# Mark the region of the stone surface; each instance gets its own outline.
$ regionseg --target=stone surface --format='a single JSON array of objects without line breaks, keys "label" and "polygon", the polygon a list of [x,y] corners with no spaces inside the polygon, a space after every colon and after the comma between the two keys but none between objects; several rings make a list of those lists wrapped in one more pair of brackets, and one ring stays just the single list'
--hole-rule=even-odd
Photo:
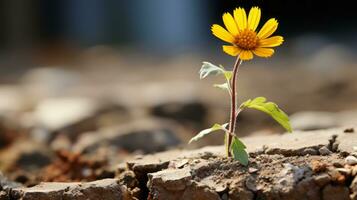
[{"label": "stone surface", "polygon": [[18,140],[10,146],[4,150],[0,152],[0,168],[4,171],[10,170],[16,168],[20,168],[26,171],[30,172],[34,170],[37,170],[45,166],[50,163],[53,156],[53,152],[46,146],[40,143],[34,141],[28,140]]},{"label": "stone surface", "polygon": [[345,128],[334,128],[336,129],[319,130],[302,132],[304,131],[296,131],[291,134],[261,136],[247,137],[241,139],[247,145],[248,151],[253,152],[257,149],[264,145],[273,153],[282,153],[288,155],[293,154],[297,155],[304,154],[303,151],[307,148],[312,148],[317,150],[323,146],[328,145],[330,139],[336,137],[332,143],[338,143],[338,151],[353,152],[353,147],[357,144],[353,143],[357,140],[357,134],[353,133],[344,133]]},{"label": "stone surface", "polygon": [[[143,191],[147,190],[149,199],[185,199],[187,193],[191,197],[204,194],[206,199],[222,199],[296,199],[344,199],[350,195],[348,178],[352,176],[352,170],[349,165],[343,166],[344,160],[337,151],[352,153],[353,146],[345,144],[345,140],[356,140],[354,133],[345,133],[343,128],[320,131],[297,132],[280,136],[275,135],[269,136],[257,136],[242,138],[252,155],[250,159],[250,164],[246,167],[231,159],[223,158],[223,146],[209,147],[191,151],[187,150],[175,150],[141,157],[127,162],[127,167],[120,170],[129,171],[135,174],[137,182],[135,187],[139,188]],[[257,153],[255,147],[261,148],[264,144],[265,151]],[[340,145],[334,147],[334,151],[330,150],[336,142]],[[351,188],[356,187],[352,184]]]},{"label": "stone surface", "polygon": [[357,158],[354,156],[347,156],[345,159],[346,164],[351,165],[356,165],[357,163]]},{"label": "stone surface", "polygon": [[327,185],[323,190],[323,200],[349,200],[349,190],[347,187],[341,186],[337,186]]},{"label": "stone surface", "polygon": [[334,112],[310,111],[304,111],[295,113],[289,117],[293,128],[295,130],[304,130],[306,131],[311,130],[315,130],[333,128],[344,126],[351,126],[355,125],[355,121],[357,120],[357,111],[356,110],[352,110],[348,111]]},{"label": "stone surface", "polygon": [[129,114],[125,108],[119,105],[104,101],[99,101],[94,99],[82,97],[64,97],[62,98],[48,98],[39,102],[29,117],[26,123],[28,127],[33,127],[32,136],[38,140],[46,142],[55,139],[60,134],[67,136],[71,141],[75,141],[80,134],[85,132],[98,130],[98,128],[115,125],[126,122],[130,119]]},{"label": "stone surface", "polygon": [[324,156],[329,155],[332,153],[326,146],[324,146],[320,148],[319,151],[320,155]]},{"label": "stone surface", "polygon": [[174,147],[181,143],[181,139],[178,133],[180,128],[171,123],[165,123],[155,120],[140,120],[119,126],[102,129],[96,132],[85,133],[79,138],[77,143],[73,145],[73,150],[80,152],[96,152],[101,146],[110,147],[119,150],[123,150],[133,152],[138,150],[147,153],[152,153],[165,150]]},{"label": "stone surface", "polygon": [[104,179],[99,181],[84,183],[58,183],[54,182],[50,183],[42,183],[39,185],[29,188],[19,188],[12,190],[12,195],[14,199],[29,200],[88,200],[129,200],[130,196],[127,192],[126,187],[119,185],[117,179]]}]

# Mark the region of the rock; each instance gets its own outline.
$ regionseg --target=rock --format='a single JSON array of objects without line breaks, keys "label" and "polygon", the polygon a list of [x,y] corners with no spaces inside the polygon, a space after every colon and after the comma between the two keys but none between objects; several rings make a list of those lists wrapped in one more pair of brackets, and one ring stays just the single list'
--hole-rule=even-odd
[{"label": "rock", "polygon": [[0,191],[0,200],[10,200],[10,196],[9,195],[6,191]]},{"label": "rock", "polygon": [[181,103],[175,102],[177,103],[167,103],[158,105],[152,108],[152,112],[151,113],[155,116],[168,118],[173,119],[180,122],[186,122],[195,123],[198,125],[203,124],[207,113],[207,108],[200,102],[185,102]]},{"label": "rock", "polygon": [[10,200],[10,194],[9,194],[12,189],[16,188],[21,186],[21,184],[8,180],[0,171],[0,200]]},{"label": "rock", "polygon": [[313,148],[305,148],[302,152],[303,154],[301,155],[318,155],[318,151]]},{"label": "rock", "polygon": [[127,200],[131,199],[130,196],[125,187],[118,184],[118,180],[114,179],[104,179],[99,181],[84,183],[71,183],[45,182],[33,187],[29,188],[17,188],[12,190],[11,195],[17,199],[30,200],[71,200],[69,199],[78,200],[96,200],[100,199],[113,200],[121,199],[122,200]]},{"label": "rock", "polygon": [[318,186],[323,187],[328,184],[331,180],[330,176],[327,174],[320,174],[322,175],[315,176],[314,179],[317,185],[320,185]]},{"label": "rock", "polygon": [[357,163],[357,158],[354,156],[347,156],[345,159],[345,163],[349,165],[356,165]]},{"label": "rock", "polygon": [[32,125],[30,125],[36,129],[32,132],[33,137],[41,141],[52,141],[60,133],[69,137],[71,141],[76,140],[79,134],[86,132],[95,130],[99,128],[125,122],[130,118],[125,108],[108,102],[99,102],[92,99],[81,97],[65,97],[63,98],[50,98],[39,102],[32,115]]},{"label": "rock", "polygon": [[43,99],[51,97],[58,97],[67,93],[74,87],[79,84],[79,73],[73,71],[58,67],[58,68],[54,67],[48,68],[43,67],[41,68],[35,68],[27,72],[22,78],[21,82],[25,90],[29,95],[29,100],[36,102]]},{"label": "rock", "polygon": [[190,172],[188,168],[183,168],[185,169],[171,170],[169,169],[155,173],[149,174],[149,180],[148,185],[149,191],[149,199],[167,199],[178,200],[182,199],[213,200],[219,200],[220,198],[218,194],[213,190],[203,185],[191,181],[191,176]]},{"label": "rock", "polygon": [[318,149],[329,144],[329,139],[330,141],[333,136],[337,137],[332,141],[332,145],[336,149],[338,145],[338,150],[342,152],[352,152],[355,145],[355,141],[357,140],[357,134],[344,133],[344,128],[336,128],[332,129],[312,131],[295,131],[293,134],[275,135],[260,136],[244,137],[240,139],[246,144],[248,152],[252,152],[263,145],[267,146],[266,153],[271,154],[282,154],[288,156],[300,155],[304,155],[304,150],[308,148]]},{"label": "rock", "polygon": [[142,151],[145,153],[151,153],[165,150],[176,146],[181,143],[181,139],[178,136],[177,132],[179,128],[175,129],[175,125],[168,123],[163,123],[162,121],[150,120],[143,120],[141,121],[136,121],[120,126],[102,129],[97,132],[90,133],[84,134],[79,138],[78,142],[73,147],[74,151],[85,152],[95,152],[98,148],[102,146],[111,147],[118,150],[120,149],[125,150],[131,152],[138,150]]},{"label": "rock", "polygon": [[323,189],[322,194],[322,199],[325,200],[349,200],[349,190],[348,188],[343,186],[338,186],[328,185]]},{"label": "rock", "polygon": [[[305,111],[296,113],[290,116],[291,123],[294,130],[306,130],[304,131],[313,130],[326,129],[331,128],[347,126],[351,126],[355,125],[355,122],[357,118],[357,111],[353,110],[347,110],[349,111],[333,112],[327,112],[309,111]],[[354,131],[353,127],[349,127],[344,129],[344,133],[353,133]]]},{"label": "rock", "polygon": [[320,148],[319,151],[320,155],[325,156],[330,155],[332,152],[325,146],[324,146]]},{"label": "rock", "polygon": [[277,182],[276,189],[280,191],[288,191],[292,189],[294,187],[298,180],[299,180],[303,177],[305,172],[308,169],[304,168],[300,168],[289,163],[285,164],[284,163],[284,167],[281,171],[278,176],[279,178]]},{"label": "rock", "polygon": [[326,112],[317,112],[315,111],[311,112],[305,111],[303,112],[299,112],[292,115],[290,117],[291,124],[294,130],[314,130],[331,128],[336,127],[338,126],[337,122],[336,122],[334,113]]},{"label": "rock", "polygon": [[40,143],[34,141],[21,139],[23,140],[18,140],[10,146],[0,153],[0,165],[4,171],[11,170],[15,168],[19,168],[28,172],[33,172],[49,164],[53,156],[53,152],[46,146]]},{"label": "rock", "polygon": [[249,167],[248,170],[249,173],[255,173],[259,170],[258,169],[251,167]]}]

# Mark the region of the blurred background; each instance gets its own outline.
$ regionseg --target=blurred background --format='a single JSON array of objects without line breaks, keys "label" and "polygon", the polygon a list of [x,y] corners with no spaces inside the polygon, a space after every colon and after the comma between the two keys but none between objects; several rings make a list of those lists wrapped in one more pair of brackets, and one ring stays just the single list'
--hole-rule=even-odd
[{"label": "blurred background", "polygon": [[[357,30],[357,18],[352,2],[295,0],[291,1],[275,0],[232,1],[178,0],[125,1],[111,0],[1,0],[0,8],[0,170],[8,174],[11,179],[30,185],[42,180],[50,181],[91,180],[111,176],[110,167],[134,155],[149,153],[175,148],[193,148],[205,145],[223,144],[222,135],[215,134],[196,144],[186,145],[187,141],[200,130],[214,123],[223,123],[228,120],[229,102],[228,95],[211,85],[225,81],[218,77],[213,77],[206,80],[199,80],[198,72],[203,61],[208,61],[231,68],[235,59],[224,54],[221,49],[222,42],[212,36],[210,28],[213,23],[223,24],[221,17],[224,12],[231,12],[238,6],[248,9],[252,6],[262,7],[262,18],[260,26],[272,16],[280,21],[277,34],[285,36],[285,43],[276,49],[276,54],[270,59],[258,58],[243,64],[238,81],[238,93],[240,101],[259,96],[264,96],[275,102],[291,116],[291,121],[295,130],[312,130],[351,125],[357,123],[357,64],[356,60]],[[273,120],[261,113],[249,111],[239,116],[238,135],[245,136],[268,134],[279,134],[284,132]],[[72,166],[77,166],[73,172]],[[33,174],[38,171],[40,175]]]}]

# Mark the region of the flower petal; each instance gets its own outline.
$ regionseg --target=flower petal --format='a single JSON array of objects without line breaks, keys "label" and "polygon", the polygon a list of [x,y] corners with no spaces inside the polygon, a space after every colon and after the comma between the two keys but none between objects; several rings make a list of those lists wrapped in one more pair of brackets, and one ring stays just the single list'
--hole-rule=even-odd
[{"label": "flower petal", "polygon": [[242,50],[238,47],[229,45],[223,45],[223,51],[228,54],[232,56],[237,56],[241,51]]},{"label": "flower petal", "polygon": [[225,13],[223,16],[223,21],[225,25],[225,26],[229,32],[233,35],[237,35],[239,33],[237,25],[233,17],[230,13]]},{"label": "flower petal", "polygon": [[242,8],[236,8],[234,11],[234,18],[238,27],[239,30],[241,31],[246,29],[247,27],[247,16],[245,10]]},{"label": "flower petal", "polygon": [[248,50],[242,50],[240,54],[239,55],[241,60],[249,60],[253,59],[253,55],[252,51]]},{"label": "flower petal", "polygon": [[260,45],[258,46],[263,47],[274,47],[278,46],[282,44],[284,40],[282,36],[274,36],[269,38],[261,40],[260,41]]},{"label": "flower petal", "polygon": [[224,41],[229,43],[233,43],[234,41],[234,37],[225,29],[221,26],[220,25],[214,24],[211,29],[213,34],[214,35],[220,39]]},{"label": "flower petal", "polygon": [[253,49],[254,54],[260,57],[266,57],[264,58],[271,57],[274,53],[274,49],[270,48],[258,48],[254,50]]},{"label": "flower petal", "polygon": [[278,23],[276,19],[272,18],[270,19],[266,22],[262,28],[258,33],[257,35],[260,39],[264,39],[270,36],[275,32],[278,27]]},{"label": "flower petal", "polygon": [[249,13],[248,20],[248,28],[252,30],[253,31],[255,31],[259,24],[259,23],[261,16],[261,12],[260,8],[256,7],[255,7],[251,8],[251,9]]}]

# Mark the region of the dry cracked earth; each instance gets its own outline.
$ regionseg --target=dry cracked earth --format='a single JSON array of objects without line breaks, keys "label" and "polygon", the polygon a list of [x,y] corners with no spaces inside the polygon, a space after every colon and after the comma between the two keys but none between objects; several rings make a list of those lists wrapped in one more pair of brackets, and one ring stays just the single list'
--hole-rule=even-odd
[{"label": "dry cracked earth", "polygon": [[108,173],[110,178],[106,178],[90,182],[70,182],[66,183],[54,182],[44,182],[31,187],[25,187],[1,176],[0,199],[5,200],[20,199],[25,200],[100,199],[106,200],[129,199],[158,199],[177,200],[182,199],[211,200],[230,199],[234,200],[269,199],[276,199],[299,200],[303,199],[320,200],[340,200],[357,199],[357,154],[355,145],[357,140],[357,135],[354,131],[354,127],[342,128],[313,131],[301,131],[290,134],[246,137],[242,139],[247,145],[250,156],[249,166],[242,166],[239,162],[224,157],[222,153],[223,147],[219,146],[207,147],[195,150],[171,150],[159,153],[135,157],[119,164]]}]

